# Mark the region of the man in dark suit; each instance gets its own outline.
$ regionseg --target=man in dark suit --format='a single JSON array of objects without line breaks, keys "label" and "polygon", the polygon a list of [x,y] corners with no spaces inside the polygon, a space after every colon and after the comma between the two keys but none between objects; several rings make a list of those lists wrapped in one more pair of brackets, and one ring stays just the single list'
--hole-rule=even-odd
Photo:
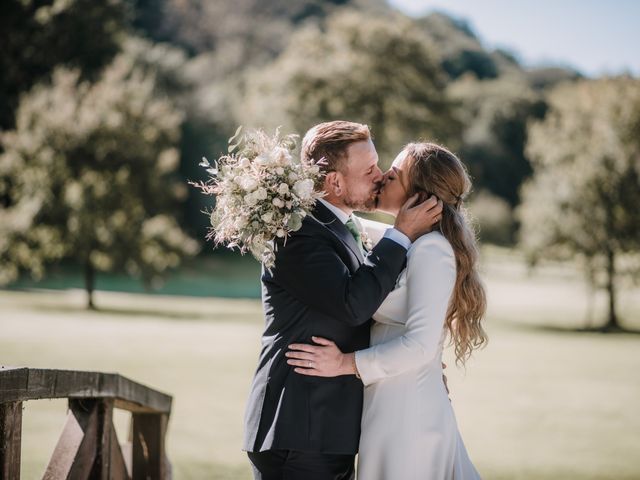
[{"label": "man in dark suit", "polygon": [[395,225],[370,252],[365,252],[355,223],[351,216],[354,210],[373,211],[383,176],[377,164],[378,157],[367,126],[351,122],[337,121],[317,125],[307,132],[302,143],[302,161],[323,160],[322,169],[326,174],[317,189],[326,191],[326,196],[317,203],[312,214],[305,218],[302,228],[278,246],[274,269],[262,273],[262,297],[266,324],[259,363],[252,385],[245,417],[245,435],[243,449],[247,451],[257,479],[268,480],[354,479],[354,457],[358,450],[363,390],[361,382],[354,376],[326,378],[297,375],[287,363],[285,353],[290,343],[311,343],[312,335],[332,339],[343,352],[355,351],[369,346],[370,319],[393,288],[406,260],[406,253],[412,241],[430,229],[441,213],[441,204],[434,197],[416,206],[416,197],[408,202],[397,217]]}]

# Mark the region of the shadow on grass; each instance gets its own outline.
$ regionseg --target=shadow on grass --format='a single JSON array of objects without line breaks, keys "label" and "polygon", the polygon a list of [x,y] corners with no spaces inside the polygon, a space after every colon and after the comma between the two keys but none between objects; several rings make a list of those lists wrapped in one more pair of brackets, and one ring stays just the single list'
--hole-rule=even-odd
[{"label": "shadow on grass", "polygon": [[191,462],[184,464],[182,462],[173,465],[172,472],[174,478],[192,479],[196,480],[205,478],[211,480],[251,480],[253,477],[248,459],[246,465],[237,465],[237,466],[217,464],[217,463],[206,464],[199,462]]},{"label": "shadow on grass", "polygon": [[516,323],[505,321],[497,321],[502,325],[510,327],[516,330],[524,330],[529,331],[550,333],[569,334],[583,333],[586,334],[599,334],[609,336],[614,336],[618,335],[625,336],[629,335],[634,336],[640,336],[640,330],[632,329],[621,327],[611,328],[607,328],[603,326],[591,327],[569,327],[556,325],[525,323]]},{"label": "shadow on grass", "polygon": [[196,320],[201,321],[209,321],[239,322],[252,323],[263,318],[260,314],[254,314],[246,312],[197,312],[187,311],[183,312],[166,310],[148,309],[139,309],[108,307],[89,310],[84,307],[52,305],[43,305],[35,305],[30,308],[34,311],[47,312],[80,314],[85,313],[97,316],[106,315],[120,317],[124,320],[130,318],[156,320],[160,319],[164,320],[173,321],[177,320],[190,321]]}]

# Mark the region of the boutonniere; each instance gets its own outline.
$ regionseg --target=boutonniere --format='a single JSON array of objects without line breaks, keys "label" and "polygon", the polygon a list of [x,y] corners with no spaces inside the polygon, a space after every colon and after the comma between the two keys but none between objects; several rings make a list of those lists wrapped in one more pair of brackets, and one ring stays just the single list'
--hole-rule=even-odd
[{"label": "boutonniere", "polygon": [[373,243],[371,239],[369,237],[366,231],[361,231],[360,233],[363,246],[365,250],[370,251],[373,247]]}]

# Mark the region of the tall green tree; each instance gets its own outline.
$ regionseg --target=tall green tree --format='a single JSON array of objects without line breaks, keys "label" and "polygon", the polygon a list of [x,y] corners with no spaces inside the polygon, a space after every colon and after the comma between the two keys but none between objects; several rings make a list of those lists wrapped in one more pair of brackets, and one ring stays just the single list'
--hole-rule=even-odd
[{"label": "tall green tree", "polygon": [[186,193],[186,188],[176,175],[179,160],[178,145],[182,115],[167,98],[157,95],[155,75],[138,67],[131,56],[120,54],[103,72],[96,82],[82,80],[78,71],[61,68],[54,72],[51,85],[38,85],[22,98],[16,116],[16,128],[2,135],[1,142],[4,152],[0,157],[0,194],[8,194],[15,202],[0,212],[0,281],[11,281],[22,269],[40,277],[50,262],[63,258],[72,259],[84,267],[89,307],[93,307],[92,295],[96,271],[123,270],[152,282],[168,268],[177,266],[184,255],[194,254],[199,246],[180,229],[175,216],[177,206]]},{"label": "tall green tree", "polygon": [[369,124],[374,132],[376,145],[382,157],[388,160],[408,141],[423,138],[451,144],[455,142],[460,125],[455,115],[453,105],[445,93],[446,76],[442,70],[437,56],[424,32],[410,19],[390,13],[384,17],[356,11],[345,11],[334,15],[322,26],[312,25],[302,29],[292,39],[288,47],[276,61],[266,68],[254,69],[247,72],[248,86],[242,102],[238,102],[239,116],[244,123],[265,126],[272,128],[280,124],[301,133],[318,122],[342,118]]},{"label": "tall green tree", "polygon": [[623,257],[640,254],[640,98],[640,80],[626,77],[619,77],[559,86],[549,96],[550,110],[543,121],[531,125],[527,151],[534,165],[534,178],[523,187],[523,204],[519,212],[522,222],[521,241],[532,262],[546,257],[563,258],[580,257],[585,260],[589,280],[608,292],[608,319],[604,329],[619,329],[619,320],[616,308],[617,284],[622,273],[633,273],[633,263]]}]

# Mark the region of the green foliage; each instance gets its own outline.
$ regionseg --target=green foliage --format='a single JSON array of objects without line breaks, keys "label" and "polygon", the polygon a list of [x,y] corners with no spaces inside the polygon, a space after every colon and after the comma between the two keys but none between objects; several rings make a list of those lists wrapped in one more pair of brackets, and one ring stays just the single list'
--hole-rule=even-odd
[{"label": "green foliage", "polygon": [[515,222],[512,207],[502,198],[483,190],[473,196],[469,204],[469,208],[472,218],[479,224],[479,235],[480,239],[483,243],[487,243],[506,246],[514,243]]},{"label": "green foliage", "polygon": [[5,152],[0,157],[0,195],[11,197],[11,205],[0,212],[0,255],[2,267],[0,280],[4,283],[16,277],[19,270],[24,269],[36,276],[42,275],[47,263],[62,258],[70,258],[85,266],[88,271],[122,269],[151,281],[168,268],[176,266],[183,255],[196,253],[197,243],[183,233],[175,219],[175,208],[186,193],[186,186],[176,178],[179,156],[177,148],[183,115],[171,102],[157,94],[155,75],[136,66],[131,55],[121,54],[103,72],[95,83],[82,80],[78,71],[61,68],[55,70],[51,85],[38,85],[23,97],[17,112],[15,130],[4,133],[0,139]]},{"label": "green foliage", "polygon": [[453,79],[457,78],[466,73],[473,73],[477,79],[494,78],[499,75],[498,64],[490,52],[483,48],[479,40],[467,22],[453,18],[441,13],[433,13],[417,21],[417,24],[421,27],[440,53],[442,66],[448,75]]},{"label": "green foliage", "polygon": [[12,128],[14,124],[14,114],[21,93],[27,91],[36,83],[47,79],[55,67],[62,64],[79,69],[83,76],[90,77],[97,74],[103,66],[107,64],[119,50],[118,42],[127,24],[127,11],[124,3],[120,0],[103,1],[87,0],[3,0],[0,20],[0,129]]},{"label": "green foliage", "polygon": [[281,124],[295,131],[303,132],[316,123],[336,119],[347,119],[369,124],[374,134],[376,146],[382,157],[390,160],[405,143],[421,138],[443,142],[448,144],[455,143],[460,125],[453,112],[453,107],[444,90],[446,77],[439,66],[438,58],[430,46],[428,40],[415,23],[405,17],[389,15],[385,18],[354,11],[345,11],[329,18],[324,28],[308,26],[297,33],[281,56],[268,67],[249,71],[245,101],[240,103],[238,114],[244,124],[257,125],[272,128]]},{"label": "green foliage", "polygon": [[491,80],[479,81],[467,75],[449,86],[449,93],[460,103],[466,129],[463,133],[463,143],[459,152],[463,160],[468,163],[475,184],[504,199],[513,207],[519,203],[519,190],[522,183],[531,173],[531,167],[525,149],[527,138],[527,125],[530,120],[544,116],[546,106],[540,95],[532,90],[522,75],[510,75]]},{"label": "green foliage", "polygon": [[201,0],[132,0],[134,7],[134,26],[154,41],[169,42],[183,49],[191,56],[203,55],[215,59],[218,78],[243,70],[248,64],[257,65],[271,60],[285,49],[294,30],[304,22],[322,19],[346,5],[370,8],[385,4],[382,0],[238,0],[232,2]]},{"label": "green foliage", "polygon": [[610,298],[610,323],[615,325],[615,281],[620,268],[620,256],[624,254],[637,254],[640,247],[640,161],[640,79],[620,77],[558,86],[549,96],[550,110],[545,119],[532,125],[527,150],[534,164],[535,177],[523,188],[523,204],[520,210],[522,223],[521,240],[532,261],[547,257],[565,258],[578,255],[586,261],[590,280],[599,286],[608,288]]},{"label": "green foliage", "polygon": [[528,70],[526,75],[530,84],[534,89],[541,90],[549,89],[562,82],[581,80],[582,76],[579,72],[568,68],[554,67],[542,67]]}]

